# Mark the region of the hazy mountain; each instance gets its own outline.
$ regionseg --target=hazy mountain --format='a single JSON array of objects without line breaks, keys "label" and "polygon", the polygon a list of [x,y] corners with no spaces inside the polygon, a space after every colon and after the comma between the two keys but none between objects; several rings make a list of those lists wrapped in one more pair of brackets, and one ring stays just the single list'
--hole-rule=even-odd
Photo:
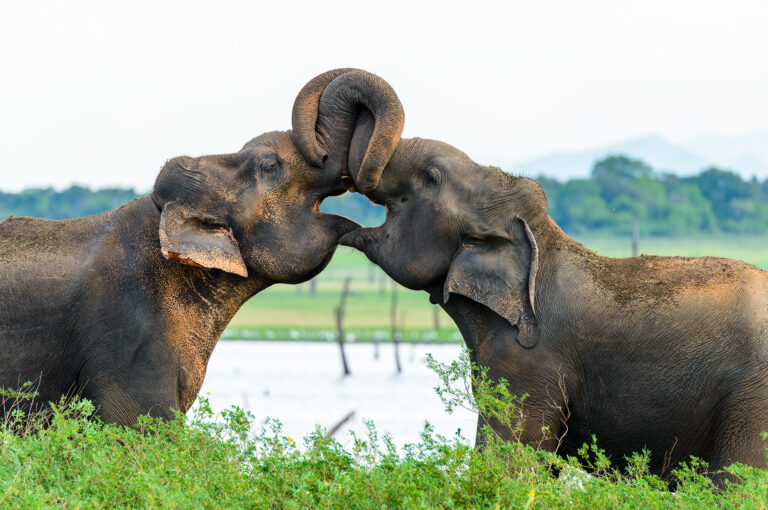
[{"label": "hazy mountain", "polygon": [[658,171],[672,172],[681,175],[695,174],[708,166],[715,165],[733,170],[747,178],[756,175],[761,178],[768,177],[768,133],[754,133],[741,136],[724,136],[714,135],[696,138],[681,144],[674,144],[657,135],[638,138],[581,152],[557,153],[510,166],[511,171],[531,176],[546,175],[562,180],[574,177],[587,177],[595,161],[611,154],[620,154],[642,159]]},{"label": "hazy mountain", "polygon": [[703,155],[710,159],[717,165],[732,168],[743,175],[756,175],[764,178],[768,173],[768,131],[733,136],[723,135],[710,135],[698,137],[687,141],[680,145],[690,150]]}]

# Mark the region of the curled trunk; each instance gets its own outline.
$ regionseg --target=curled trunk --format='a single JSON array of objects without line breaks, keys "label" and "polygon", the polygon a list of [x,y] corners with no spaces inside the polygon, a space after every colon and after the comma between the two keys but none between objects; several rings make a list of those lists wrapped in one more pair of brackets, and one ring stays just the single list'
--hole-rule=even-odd
[{"label": "curled trunk", "polygon": [[[404,112],[397,95],[388,83],[376,75],[357,69],[339,69],[321,74],[309,82],[298,95],[293,108],[293,140],[302,155],[314,165],[335,173],[348,174],[353,178],[359,191],[365,193],[375,188],[384,169],[400,139],[404,123]],[[358,149],[350,156],[353,134]]]}]

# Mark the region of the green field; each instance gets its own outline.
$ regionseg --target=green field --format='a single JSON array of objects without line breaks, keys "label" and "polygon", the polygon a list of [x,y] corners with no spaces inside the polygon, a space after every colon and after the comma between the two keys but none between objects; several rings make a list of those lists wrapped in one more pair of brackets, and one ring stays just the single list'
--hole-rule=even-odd
[{"label": "green field", "polygon": [[[370,264],[364,255],[350,248],[343,247],[338,250],[329,266],[317,279],[315,296],[310,295],[310,283],[295,286],[276,285],[262,292],[246,303],[233,319],[223,338],[294,340],[332,340],[335,329],[334,309],[338,304],[342,282],[348,277],[352,278],[346,310],[345,328],[349,341],[370,341],[378,338],[385,341],[390,339],[390,319],[393,283],[379,268]],[[739,259],[768,270],[768,238],[755,236],[723,236],[679,239],[671,238],[640,239],[639,252],[648,254],[692,256],[715,256]],[[438,309],[436,318],[441,329],[435,330],[435,305],[430,305],[426,293],[410,291],[396,284],[398,305],[398,320],[401,324],[404,341],[461,341],[460,337],[450,318]],[[603,256],[624,257],[632,255],[630,239],[582,236],[577,239]]]}]

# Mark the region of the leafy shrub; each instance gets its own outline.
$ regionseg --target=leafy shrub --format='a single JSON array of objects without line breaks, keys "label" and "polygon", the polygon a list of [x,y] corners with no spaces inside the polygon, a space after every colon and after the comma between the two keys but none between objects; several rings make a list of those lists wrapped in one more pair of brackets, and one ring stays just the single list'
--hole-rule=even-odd
[{"label": "leafy shrub", "polygon": [[[5,421],[0,427],[0,507],[21,508],[57,507],[78,508],[112,507],[195,508],[613,508],[657,508],[764,507],[768,499],[768,472],[737,465],[727,469],[740,483],[728,483],[719,491],[704,474],[707,466],[695,459],[675,470],[678,486],[675,493],[648,471],[649,452],[633,454],[624,473],[614,470],[595,440],[581,449],[580,458],[565,459],[517,442],[504,441],[487,428],[484,448],[475,450],[459,433],[450,438],[439,435],[427,424],[419,442],[397,449],[388,434],[380,434],[370,421],[364,435],[351,434],[351,446],[347,448],[318,428],[307,435],[300,444],[283,434],[280,422],[271,419],[256,427],[253,415],[235,406],[215,417],[207,400],[202,397],[191,416],[164,422],[144,415],[133,428],[104,424],[96,417],[92,403],[76,398],[55,403],[46,414]],[[463,405],[498,420],[515,433],[520,412],[524,412],[524,398],[510,395],[502,381],[491,381],[485,372],[472,366],[466,352],[455,364],[431,362],[442,382],[438,392],[449,410]]]}]

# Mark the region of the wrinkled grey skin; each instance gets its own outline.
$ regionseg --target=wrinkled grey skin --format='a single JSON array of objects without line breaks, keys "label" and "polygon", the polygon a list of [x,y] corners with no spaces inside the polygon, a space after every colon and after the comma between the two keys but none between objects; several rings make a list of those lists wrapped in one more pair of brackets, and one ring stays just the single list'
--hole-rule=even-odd
[{"label": "wrinkled grey skin", "polygon": [[[172,418],[174,409],[187,412],[203,381],[209,357],[227,323],[245,300],[274,283],[298,283],[313,277],[327,265],[341,236],[359,226],[346,218],[321,213],[318,206],[325,197],[345,192],[341,165],[313,165],[296,146],[312,147],[321,160],[339,161],[339,154],[346,154],[358,110],[370,107],[376,111],[377,121],[390,127],[371,142],[370,158],[388,160],[402,130],[402,110],[397,100],[392,111],[385,107],[397,96],[381,78],[363,71],[344,69],[327,72],[313,79],[298,96],[294,108],[294,132],[268,132],[250,141],[238,153],[172,159],[164,166],[150,195],[100,215],[65,221],[51,221],[34,218],[12,218],[0,223],[0,387],[17,388],[29,380],[40,396],[20,405],[25,411],[34,410],[65,395],[78,394],[93,401],[104,421],[130,425],[143,413]],[[0,419],[18,403],[0,397]]]},{"label": "wrinkled grey skin", "polygon": [[[618,466],[628,454],[646,448],[651,451],[651,469],[666,476],[672,466],[694,455],[707,461],[713,471],[735,462],[766,467],[766,454],[761,432],[768,429],[768,273],[739,261],[712,258],[642,257],[618,260],[599,256],[568,237],[547,214],[545,194],[537,182],[476,164],[460,151],[442,142],[419,139],[402,140],[369,198],[386,206],[386,221],[381,227],[360,229],[343,236],[339,243],[360,249],[394,279],[410,289],[426,291],[456,322],[476,363],[489,368],[491,377],[508,379],[513,394],[530,394],[523,406],[523,441],[570,456],[595,433],[598,443]],[[352,175],[356,177],[354,161],[359,161],[354,144],[349,162]]]}]

